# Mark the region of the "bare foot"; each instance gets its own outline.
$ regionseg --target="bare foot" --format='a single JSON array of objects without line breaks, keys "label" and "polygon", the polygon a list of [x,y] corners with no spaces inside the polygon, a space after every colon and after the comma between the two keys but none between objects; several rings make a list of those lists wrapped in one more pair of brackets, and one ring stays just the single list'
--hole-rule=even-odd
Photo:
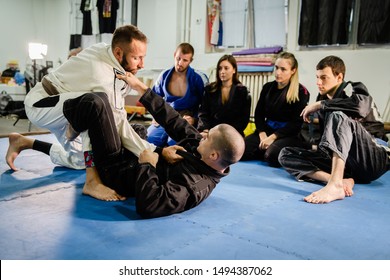
[{"label": "bare foot", "polygon": [[345,196],[349,197],[353,195],[354,179],[350,178],[346,178],[348,179],[343,179],[343,186],[345,194]]},{"label": "bare foot", "polygon": [[5,159],[7,164],[12,170],[16,171],[19,169],[15,167],[14,162],[17,157],[21,151],[30,148],[32,148],[33,140],[22,135],[18,133],[13,133],[9,134],[9,146],[6,155]]},{"label": "bare foot", "polygon": [[101,183],[94,184],[86,183],[85,184],[82,191],[84,195],[88,195],[99,200],[108,201],[114,201],[125,200],[126,198],[118,194],[112,189],[108,187]]},{"label": "bare foot", "polygon": [[337,200],[344,199],[345,197],[345,192],[343,187],[339,187],[334,184],[327,184],[326,186],[304,198],[305,201],[311,203],[316,204],[320,204],[332,202],[332,201]]},{"label": "bare foot", "polygon": [[83,194],[88,195],[97,199],[107,201],[112,201],[125,200],[126,198],[116,193],[116,191],[104,185],[101,180],[97,170],[96,167],[87,167],[86,170],[86,181],[83,188]]}]

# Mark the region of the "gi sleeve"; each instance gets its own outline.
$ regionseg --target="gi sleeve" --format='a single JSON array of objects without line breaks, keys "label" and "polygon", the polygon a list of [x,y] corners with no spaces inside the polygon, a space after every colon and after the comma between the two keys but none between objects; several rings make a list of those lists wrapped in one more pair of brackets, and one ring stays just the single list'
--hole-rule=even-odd
[{"label": "gi sleeve", "polygon": [[[236,91],[234,94],[236,98],[233,99],[233,104],[232,105],[233,107],[230,114],[228,115],[234,115],[235,117],[232,122],[232,124],[236,129],[237,131],[241,133],[244,131],[248,124],[250,117],[251,102],[251,97],[249,94],[248,89],[244,86],[238,86],[236,87]],[[234,111],[237,110],[236,112]]]},{"label": "gi sleeve", "polygon": [[163,90],[165,75],[166,75],[166,71],[162,71],[159,75],[154,84],[152,89],[154,93],[158,94],[159,96],[164,97],[164,88]]},{"label": "gi sleeve", "polygon": [[181,140],[186,138],[190,138],[201,139],[202,137],[195,127],[194,127],[181,117],[178,112],[165,102],[163,98],[156,94],[149,88],[146,93],[139,100],[152,115],[155,120],[165,129],[169,136],[177,142]]},{"label": "gi sleeve", "polygon": [[266,95],[269,90],[269,87],[272,85],[268,83],[263,86],[263,87],[260,94],[260,97],[257,103],[255,110],[255,122],[256,130],[259,132],[264,132],[266,127],[265,110],[265,103]]},{"label": "gi sleeve", "polygon": [[199,111],[199,117],[198,126],[198,130],[201,131],[205,130],[210,129],[211,125],[210,124],[210,104],[211,106],[210,98],[210,94],[206,87],[206,90],[202,99],[202,102]]},{"label": "gi sleeve", "polygon": [[[290,119],[284,127],[280,128],[274,132],[277,137],[280,138],[296,135],[300,132],[302,127],[303,121],[302,117],[300,115],[302,111],[308,103],[310,98],[310,95],[306,88],[300,85],[299,88],[299,100],[290,105],[293,106],[293,110],[290,116]],[[284,112],[280,112],[281,114]]]},{"label": "gi sleeve", "polygon": [[341,111],[350,117],[358,119],[360,118],[364,118],[370,113],[372,105],[373,99],[369,94],[367,89],[360,81],[355,83],[351,83],[353,90],[351,96],[347,98],[335,98],[321,101],[321,111],[326,112]]},{"label": "gi sleeve", "polygon": [[121,140],[123,148],[124,147],[128,150],[135,154],[138,158],[142,151],[146,149],[149,149],[153,151],[157,150],[155,145],[148,142],[140,137],[134,130],[131,126],[127,119],[122,119],[120,124],[119,125],[118,130]]}]

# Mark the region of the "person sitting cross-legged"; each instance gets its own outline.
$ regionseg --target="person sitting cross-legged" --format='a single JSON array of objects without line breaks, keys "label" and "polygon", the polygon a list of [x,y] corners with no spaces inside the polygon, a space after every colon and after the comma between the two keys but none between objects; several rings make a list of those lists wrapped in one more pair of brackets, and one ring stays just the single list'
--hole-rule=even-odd
[{"label": "person sitting cross-legged", "polygon": [[[366,87],[361,83],[344,82],[345,70],[345,64],[341,58],[334,56],[327,56],[317,64],[317,84],[319,92],[316,102],[305,107],[301,114],[304,121],[309,122],[311,113],[318,112],[322,136],[317,150],[307,150],[296,147],[286,147],[279,153],[279,162],[287,171],[298,179],[308,179],[322,182],[326,184],[323,188],[310,194],[303,199],[307,202],[316,204],[327,203],[353,195],[353,189],[355,182],[362,183],[369,183],[386,173],[390,165],[390,151],[386,144],[382,145],[386,137],[384,133],[384,126],[376,107]],[[347,85],[352,85],[352,93],[348,96]]]}]

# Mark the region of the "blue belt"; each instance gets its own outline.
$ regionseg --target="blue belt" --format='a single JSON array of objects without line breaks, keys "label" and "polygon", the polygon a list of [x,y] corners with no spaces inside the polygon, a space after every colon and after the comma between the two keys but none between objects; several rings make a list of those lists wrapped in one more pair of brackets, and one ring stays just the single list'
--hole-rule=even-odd
[{"label": "blue belt", "polygon": [[275,130],[277,130],[284,127],[285,125],[286,127],[287,122],[283,122],[275,121],[267,119],[266,124],[270,127]]}]

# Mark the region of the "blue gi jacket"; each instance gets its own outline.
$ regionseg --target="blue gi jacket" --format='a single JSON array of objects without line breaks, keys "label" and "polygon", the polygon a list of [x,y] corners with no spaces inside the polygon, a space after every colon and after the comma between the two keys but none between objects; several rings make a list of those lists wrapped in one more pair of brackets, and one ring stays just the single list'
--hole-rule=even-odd
[{"label": "blue gi jacket", "polygon": [[174,71],[175,71],[174,67],[166,70],[160,75],[152,89],[155,93],[164,98],[164,100],[172,106],[175,110],[179,112],[183,111],[192,112],[189,114],[197,119],[199,107],[201,103],[204,91],[204,87],[208,84],[208,80],[207,76],[203,73],[195,70],[189,66],[187,70],[187,81],[188,85],[186,94],[182,97],[173,96],[168,90],[167,85],[168,85]]}]

